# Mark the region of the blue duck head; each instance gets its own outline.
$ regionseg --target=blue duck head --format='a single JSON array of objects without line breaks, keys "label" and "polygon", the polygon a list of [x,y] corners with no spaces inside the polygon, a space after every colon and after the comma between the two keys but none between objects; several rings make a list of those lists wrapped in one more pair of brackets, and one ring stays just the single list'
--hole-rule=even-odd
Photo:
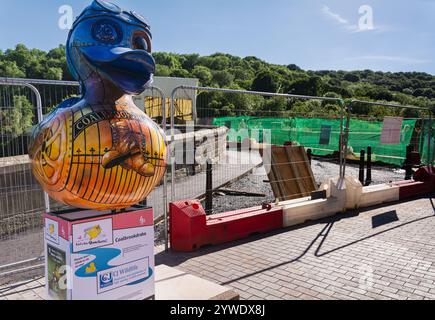
[{"label": "blue duck head", "polygon": [[144,91],[152,82],[153,75],[155,71],[155,62],[151,54],[151,43],[152,37],[149,24],[141,15],[133,11],[124,11],[116,5],[105,1],[95,0],[91,5],[87,7],[75,21],[68,37],[66,49],[68,65],[71,73],[82,85],[83,94],[86,90],[85,81],[94,75],[98,75],[99,79],[103,81],[109,81],[124,93],[136,95]]}]

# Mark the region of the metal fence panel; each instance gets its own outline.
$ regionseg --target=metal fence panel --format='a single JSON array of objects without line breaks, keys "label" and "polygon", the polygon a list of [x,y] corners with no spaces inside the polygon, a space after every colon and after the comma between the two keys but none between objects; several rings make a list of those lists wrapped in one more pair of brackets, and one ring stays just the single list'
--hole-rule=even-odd
[{"label": "metal fence panel", "polygon": [[[364,159],[365,164],[364,168],[365,172],[363,181],[361,181],[364,185],[388,183],[403,180],[413,175],[407,175],[406,166],[416,168],[430,164],[424,157],[433,144],[433,140],[428,140],[428,126],[430,113],[429,109],[413,106],[406,106],[389,103],[383,103],[360,101],[353,100],[349,106],[349,132],[346,141],[346,151],[347,155],[346,174],[355,177],[359,177],[360,160]],[[387,142],[382,140],[383,131],[387,125],[388,118],[395,118],[401,120],[401,127],[397,134],[398,140]],[[364,108],[365,112],[379,108],[383,108],[388,111],[388,116],[369,116],[358,113],[358,108]],[[367,164],[369,148],[371,152],[371,172],[367,173]]]},{"label": "metal fence panel", "polygon": [[[283,145],[287,142],[295,142],[294,137],[297,133],[304,134],[303,129],[292,126],[295,118],[324,118],[323,122],[336,121],[339,127],[334,131],[335,141],[330,143],[330,153],[321,162],[317,159],[312,160],[313,173],[319,185],[329,176],[339,176],[341,171],[340,142],[343,131],[344,108],[340,98],[304,96],[212,88],[182,86],[174,90],[173,97],[182,93],[189,96],[197,96],[197,118],[193,121],[186,121],[178,117],[174,98],[171,105],[171,166],[169,174],[171,182],[171,201],[195,198],[204,199],[206,188],[206,165],[209,159],[213,164],[212,184],[215,194],[213,205],[213,213],[223,212],[245,208],[275,201],[267,173],[268,167],[259,151],[259,146],[263,143]],[[328,114],[312,112],[309,116],[290,107],[303,100],[314,101],[321,107],[330,108],[337,112]],[[323,128],[320,120],[313,129],[318,137]]]},{"label": "metal fence panel", "polygon": [[63,205],[50,201],[32,174],[28,154],[28,148],[29,140],[33,127],[42,121],[44,114],[49,112],[50,108],[48,106],[78,92],[78,84],[59,83],[52,81],[44,81],[20,79],[10,79],[0,78],[0,276],[0,282],[8,281],[20,275],[21,270],[32,269],[40,263],[38,258],[43,254],[43,238],[42,234],[43,226],[42,213],[48,209],[62,208]]}]

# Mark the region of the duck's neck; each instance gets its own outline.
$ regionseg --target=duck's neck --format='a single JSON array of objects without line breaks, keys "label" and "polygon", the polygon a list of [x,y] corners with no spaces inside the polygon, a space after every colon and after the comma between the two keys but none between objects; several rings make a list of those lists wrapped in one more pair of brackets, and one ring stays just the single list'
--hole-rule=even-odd
[{"label": "duck's neck", "polygon": [[127,103],[131,100],[131,96],[124,93],[117,87],[107,80],[103,79],[97,75],[93,75],[84,81],[84,85],[85,89],[84,99],[89,103],[93,105],[104,105],[116,107],[114,106]]}]

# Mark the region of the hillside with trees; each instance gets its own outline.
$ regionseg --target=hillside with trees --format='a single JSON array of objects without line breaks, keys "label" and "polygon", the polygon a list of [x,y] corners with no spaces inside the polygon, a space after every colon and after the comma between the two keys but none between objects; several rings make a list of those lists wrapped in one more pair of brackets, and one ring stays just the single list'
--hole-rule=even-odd
[{"label": "hillside with trees", "polygon": [[[282,93],[362,99],[372,101],[379,101],[426,106],[435,104],[435,76],[419,72],[377,72],[369,70],[355,71],[304,71],[295,64],[283,65],[271,64],[252,56],[243,58],[227,54],[219,53],[208,56],[201,56],[197,54],[178,54],[159,52],[153,54],[157,63],[156,76],[183,77],[191,77],[198,78],[202,86]],[[315,101],[300,101],[277,98],[264,99],[261,97],[233,95],[224,95],[220,93],[204,93],[199,102],[199,112],[209,116],[252,115],[270,111],[284,115],[299,114],[325,114],[336,115],[338,111],[337,106]],[[66,65],[65,47],[62,45],[47,52],[37,49],[29,49],[20,43],[16,48],[0,52],[0,77],[14,77],[62,80],[73,80]],[[413,115],[410,111],[389,109],[380,107],[370,108],[363,106],[355,108],[354,112],[375,117],[401,114],[407,116]]]}]

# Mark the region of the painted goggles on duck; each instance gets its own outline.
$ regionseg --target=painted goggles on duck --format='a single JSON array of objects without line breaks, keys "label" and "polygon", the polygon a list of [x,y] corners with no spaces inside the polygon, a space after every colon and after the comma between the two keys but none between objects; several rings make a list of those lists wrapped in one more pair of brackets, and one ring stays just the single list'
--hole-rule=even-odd
[{"label": "painted goggles on duck", "polygon": [[130,25],[137,26],[145,29],[151,39],[152,39],[152,35],[150,31],[150,26],[146,19],[141,15],[134,11],[127,12],[122,10],[121,8],[114,4],[109,2],[99,0],[95,0],[89,7],[85,9],[82,13],[75,21],[73,25],[73,30],[77,24],[87,19],[96,18],[103,18],[105,17],[118,19]]}]

